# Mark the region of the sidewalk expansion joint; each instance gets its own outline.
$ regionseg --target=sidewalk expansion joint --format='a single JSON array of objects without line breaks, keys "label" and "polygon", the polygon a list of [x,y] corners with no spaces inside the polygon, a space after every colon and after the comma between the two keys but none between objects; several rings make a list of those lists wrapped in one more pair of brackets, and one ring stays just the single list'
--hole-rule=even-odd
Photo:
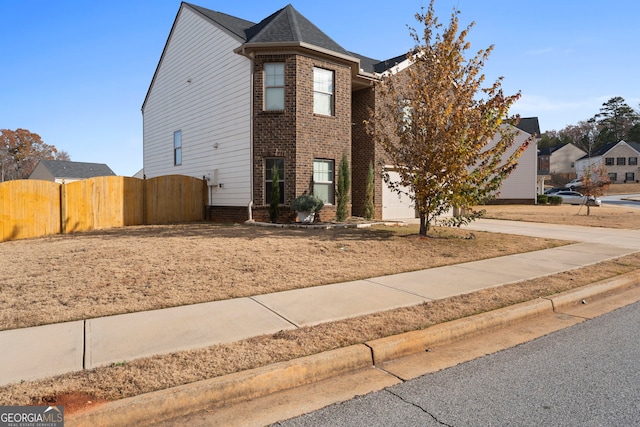
[{"label": "sidewalk expansion joint", "polygon": [[408,290],[399,288],[395,286],[380,283],[374,280],[376,278],[370,278],[368,279],[362,279],[362,281],[370,283],[374,285],[382,287],[396,291],[401,292],[405,294],[415,296],[423,299],[424,301],[421,303],[432,302],[436,299],[427,297],[419,293],[410,291]]},{"label": "sidewalk expansion joint", "polygon": [[83,321],[83,337],[82,342],[83,346],[82,353],[82,369],[83,371],[87,369],[86,363],[87,347],[87,321],[85,318]]},{"label": "sidewalk expansion joint", "polygon": [[301,326],[279,313],[270,307],[255,299],[252,296],[247,298],[254,302],[263,307],[285,321],[293,326],[297,329],[301,329]]}]

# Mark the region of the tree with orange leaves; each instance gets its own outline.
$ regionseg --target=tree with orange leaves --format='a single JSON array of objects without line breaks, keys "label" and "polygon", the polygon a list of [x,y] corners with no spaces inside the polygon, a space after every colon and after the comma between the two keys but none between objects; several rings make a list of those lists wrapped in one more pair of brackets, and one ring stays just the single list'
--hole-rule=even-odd
[{"label": "tree with orange leaves", "polygon": [[448,27],[444,28],[435,15],[433,0],[427,9],[416,15],[416,20],[425,27],[421,35],[414,29],[409,29],[417,46],[407,55],[409,66],[404,69],[392,68],[379,83],[377,89],[382,101],[371,114],[366,126],[374,140],[383,147],[386,157],[384,161],[400,173],[399,181],[391,181],[387,172],[384,177],[386,184],[395,192],[408,194],[413,201],[420,217],[420,234],[426,237],[430,223],[453,207],[460,208],[465,213],[451,221],[458,225],[465,224],[481,216],[482,212],[473,212],[472,207],[496,195],[503,181],[516,167],[518,159],[531,140],[511,151],[515,140],[517,117],[508,117],[509,108],[521,95],[504,96],[501,87],[502,77],[489,87],[483,87],[484,77],[481,71],[494,46],[467,58],[470,43],[465,40],[474,23],[459,33],[457,10],[453,11]]},{"label": "tree with orange leaves", "polygon": [[11,130],[7,129],[0,129],[0,182],[5,181],[19,179],[26,179],[32,172],[39,160],[70,160],[69,156],[66,152],[57,150],[55,146],[49,145],[44,143],[39,135],[24,129]]},{"label": "tree with orange leaves", "polygon": [[582,184],[580,190],[586,196],[585,203],[587,207],[587,216],[590,216],[590,207],[595,205],[592,201],[597,197],[604,195],[610,184],[610,179],[606,168],[602,161],[595,164],[590,164],[583,172],[581,180]]}]

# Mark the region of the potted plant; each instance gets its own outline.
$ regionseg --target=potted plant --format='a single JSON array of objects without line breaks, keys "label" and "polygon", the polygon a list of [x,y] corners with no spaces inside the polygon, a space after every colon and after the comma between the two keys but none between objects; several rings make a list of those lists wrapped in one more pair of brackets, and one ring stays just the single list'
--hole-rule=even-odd
[{"label": "potted plant", "polygon": [[291,204],[291,209],[295,210],[298,214],[298,219],[300,222],[309,223],[313,222],[317,213],[321,210],[324,204],[322,200],[312,194],[304,194],[294,199]]}]

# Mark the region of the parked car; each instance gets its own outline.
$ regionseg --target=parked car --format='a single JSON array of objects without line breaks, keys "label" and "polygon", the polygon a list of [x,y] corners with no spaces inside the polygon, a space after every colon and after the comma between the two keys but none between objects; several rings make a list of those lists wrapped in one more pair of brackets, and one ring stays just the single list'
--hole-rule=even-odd
[{"label": "parked car", "polygon": [[565,184],[565,188],[567,188],[573,190],[575,189],[583,186],[583,184],[580,178],[576,178]]},{"label": "parked car", "polygon": [[567,189],[563,188],[555,187],[553,188],[551,188],[544,191],[544,194],[551,195],[553,195],[559,192],[560,191],[564,191]]},{"label": "parked car", "polygon": [[561,197],[564,204],[570,204],[575,205],[586,204],[590,206],[601,206],[601,200],[593,196],[586,196],[578,192],[574,191],[560,191],[552,195]]}]

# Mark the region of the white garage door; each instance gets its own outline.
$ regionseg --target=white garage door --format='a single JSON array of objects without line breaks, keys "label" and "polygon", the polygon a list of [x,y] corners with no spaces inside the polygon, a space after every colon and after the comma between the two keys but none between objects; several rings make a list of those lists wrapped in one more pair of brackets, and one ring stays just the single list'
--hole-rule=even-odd
[{"label": "white garage door", "polygon": [[[392,220],[412,218],[416,218],[416,214],[413,203],[409,196],[404,194],[399,195],[398,193],[391,191],[385,182],[382,182],[382,202],[383,206],[382,211],[382,218],[388,220]],[[399,181],[399,176],[398,172],[388,171],[391,181]]]}]

